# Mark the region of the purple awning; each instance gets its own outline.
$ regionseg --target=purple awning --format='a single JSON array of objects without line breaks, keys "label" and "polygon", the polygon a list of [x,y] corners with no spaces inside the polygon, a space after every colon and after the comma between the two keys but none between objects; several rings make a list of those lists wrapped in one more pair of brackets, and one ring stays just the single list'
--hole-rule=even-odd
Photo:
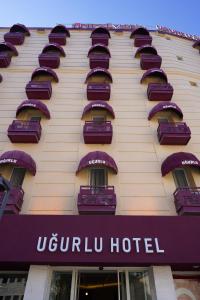
[{"label": "purple awning", "polygon": [[91,38],[93,34],[106,34],[110,37],[108,38],[111,38],[109,30],[107,28],[100,26],[102,27],[98,27],[93,30],[91,34]]},{"label": "purple awning", "polygon": [[1,42],[0,45],[0,52],[8,51],[12,53],[12,55],[17,56],[18,56],[18,52],[15,46],[8,42]]},{"label": "purple awning", "polygon": [[16,118],[20,112],[21,113],[23,110],[30,109],[35,109],[41,111],[49,120],[50,118],[50,113],[46,105],[40,101],[38,100],[30,99],[32,100],[26,100],[21,103],[18,107],[16,113]]},{"label": "purple awning", "polygon": [[150,45],[145,45],[140,47],[139,47],[136,52],[135,55],[135,57],[139,57],[141,53],[142,54],[145,53],[149,54],[153,54],[157,55],[158,54],[156,48]]},{"label": "purple awning", "polygon": [[110,56],[108,57],[111,57],[110,51],[109,51],[108,47],[102,44],[96,44],[90,48],[88,52],[88,58],[90,53],[91,54],[94,50],[94,52],[97,51],[102,51],[102,53],[106,53]]},{"label": "purple awning", "polygon": [[61,56],[65,57],[66,55],[64,50],[59,44],[55,43],[50,43],[48,44],[43,48],[42,53],[47,53],[45,52],[52,51],[59,52]]},{"label": "purple awning", "polygon": [[186,166],[190,166],[200,168],[200,162],[195,155],[185,152],[177,152],[179,153],[175,153],[169,156],[164,160],[162,164],[161,169],[162,176],[164,176],[168,173],[176,168],[184,167]]},{"label": "purple awning", "polygon": [[42,76],[40,75],[48,76],[53,77],[51,78],[55,80],[55,82],[58,82],[59,80],[57,75],[51,68],[47,67],[38,67],[38,69],[37,67],[33,73],[32,72],[31,80],[32,80],[37,76]]},{"label": "purple awning", "polygon": [[200,40],[198,40],[193,44],[193,48],[196,48],[200,50]]},{"label": "purple awning", "polygon": [[118,169],[116,164],[113,158],[106,153],[101,151],[95,151],[89,153],[81,159],[78,168],[76,172],[76,174],[82,170],[86,168],[98,166],[102,166],[110,168],[113,172],[117,174],[118,173]]},{"label": "purple awning", "polygon": [[108,70],[103,68],[98,67],[93,69],[87,74],[87,76],[85,82],[86,84],[88,80],[88,79],[94,75],[94,76],[97,75],[103,75],[107,77],[111,83],[113,82],[112,77],[112,76]]},{"label": "purple awning", "polygon": [[150,35],[148,30],[146,28],[142,27],[136,27],[131,33],[130,38],[135,38],[133,37],[137,34],[138,35]]},{"label": "purple awning", "polygon": [[152,69],[147,70],[143,75],[140,82],[142,83],[147,77],[151,76],[156,77],[158,77],[162,78],[167,84],[168,81],[166,73],[161,69],[156,68],[152,68]]},{"label": "purple awning", "polygon": [[28,29],[25,25],[17,23],[18,24],[14,24],[10,29],[10,32],[21,32],[28,36],[30,36],[30,33]]},{"label": "purple awning", "polygon": [[183,114],[181,109],[178,106],[178,105],[172,102],[171,102],[164,101],[160,102],[152,108],[150,112],[149,111],[148,120],[152,120],[151,119],[156,113],[167,110],[174,111],[181,119],[183,118]]},{"label": "purple awning", "polygon": [[70,32],[69,31],[64,25],[60,24],[58,25],[56,25],[51,31],[51,33],[65,33],[67,37],[70,37]]},{"label": "purple awning", "polygon": [[115,117],[115,115],[112,107],[104,101],[100,100],[96,100],[98,101],[93,101],[87,105],[85,107],[83,112],[82,117],[88,112],[92,110],[104,109],[105,110],[109,112],[114,119]]},{"label": "purple awning", "polygon": [[22,167],[30,171],[31,174],[34,175],[36,174],[36,164],[35,162],[30,155],[22,151],[15,150],[13,151],[8,151],[3,153],[0,157],[0,165],[9,164],[20,167]]}]

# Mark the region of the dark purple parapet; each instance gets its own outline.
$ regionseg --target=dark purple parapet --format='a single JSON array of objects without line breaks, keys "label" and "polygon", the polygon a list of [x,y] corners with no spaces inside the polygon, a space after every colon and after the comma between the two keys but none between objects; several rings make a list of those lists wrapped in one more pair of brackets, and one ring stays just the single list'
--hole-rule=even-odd
[{"label": "dark purple parapet", "polygon": [[38,56],[39,62],[40,67],[48,67],[54,69],[58,68],[60,64],[60,57],[59,53],[42,53]]},{"label": "dark purple parapet", "polygon": [[17,108],[16,113],[16,117],[23,111],[25,110],[32,109],[38,110],[42,112],[44,116],[46,116],[47,119],[50,119],[50,113],[46,105],[40,101],[38,100],[32,99],[30,100],[26,100],[21,103]]},{"label": "dark purple parapet", "polygon": [[110,58],[111,56],[110,52],[108,48],[108,47],[102,44],[96,44],[90,48],[88,52],[88,57],[90,57],[90,54],[96,53],[103,54],[108,54]]},{"label": "dark purple parapet", "polygon": [[160,144],[163,145],[186,145],[189,141],[191,137],[191,132],[189,127],[183,122],[163,122],[159,124],[157,131],[158,139]]},{"label": "dark purple parapet", "polygon": [[149,113],[148,118],[148,120],[151,120],[153,116],[159,112],[164,111],[172,111],[176,113],[178,117],[182,119],[183,118],[183,114],[181,109],[180,109],[178,105],[172,102],[168,102],[162,101],[164,102],[159,102],[158,104],[153,107]]},{"label": "dark purple parapet", "polygon": [[111,215],[115,214],[116,206],[116,195],[114,191],[114,187],[112,186],[100,187],[84,186],[80,186],[80,192],[78,195],[78,208],[79,214],[94,214],[98,215],[100,214]]},{"label": "dark purple parapet", "polygon": [[10,53],[6,52],[0,52],[0,68],[5,68],[9,66],[11,62],[11,57]]},{"label": "dark purple parapet", "polygon": [[16,33],[17,31],[17,33],[20,32],[24,33],[25,36],[30,36],[30,33],[28,29],[25,25],[18,23],[14,24],[10,29],[10,32]]},{"label": "dark purple parapet", "polygon": [[57,53],[60,55],[58,56],[62,56],[65,57],[66,55],[64,50],[59,44],[55,43],[50,43],[48,44],[43,48],[42,53],[50,53],[52,54]]},{"label": "dark purple parapet", "polygon": [[39,121],[30,121],[14,120],[10,126],[9,124],[8,131],[8,136],[12,143],[38,143],[40,139],[42,129]]},{"label": "dark purple parapet", "polygon": [[167,83],[150,83],[148,84],[147,95],[149,100],[154,101],[169,101],[172,99],[173,93],[173,88],[171,84]]},{"label": "dark purple parapet", "polygon": [[140,59],[140,63],[141,69],[146,70],[154,68],[160,68],[161,66],[162,60],[161,56],[157,55],[146,54],[145,52],[145,54],[141,54]]},{"label": "dark purple parapet", "polygon": [[36,68],[32,74],[31,79],[32,80],[34,80],[35,77],[40,76],[47,76],[51,78],[50,80],[57,82],[59,81],[58,77],[55,71],[54,72],[51,68],[47,67],[40,67]]},{"label": "dark purple parapet", "polygon": [[106,110],[114,119],[115,117],[115,115],[112,107],[104,101],[100,100],[96,100],[98,101],[94,101],[85,106],[82,116],[82,117],[90,111],[93,110],[102,110],[100,109]]},{"label": "dark purple parapet", "polygon": [[77,169],[76,174],[82,170],[86,168],[100,166],[106,167],[110,169],[116,174],[118,173],[118,169],[114,159],[105,152],[99,151],[92,151],[94,152],[90,152],[82,158]]},{"label": "dark purple parapet", "polygon": [[104,83],[100,84],[96,83],[88,83],[87,86],[87,99],[90,100],[101,100],[108,101],[110,98],[111,91],[111,87],[109,83]]},{"label": "dark purple parapet", "polygon": [[89,79],[93,77],[94,76],[99,76],[97,75],[103,76],[111,83],[113,82],[111,73],[106,69],[104,68],[98,67],[93,69],[87,74],[87,76],[85,82],[86,84],[89,80]]},{"label": "dark purple parapet", "polygon": [[26,86],[26,92],[28,99],[39,99],[46,100],[50,99],[52,94],[52,90],[51,81],[30,81]]},{"label": "dark purple parapet", "polygon": [[148,30],[146,28],[139,26],[141,27],[135,27],[135,28],[131,33],[130,38],[135,38],[136,35],[148,36],[150,35]]},{"label": "dark purple parapet", "polygon": [[7,42],[9,42],[13,44],[14,45],[22,45],[24,42],[25,36],[23,32],[9,32],[4,35],[4,40]]},{"label": "dark purple parapet", "polygon": [[178,152],[169,156],[164,160],[162,164],[161,169],[162,176],[164,176],[176,168],[185,167],[194,167],[199,169],[200,167],[200,162],[196,156],[191,153],[183,152]]},{"label": "dark purple parapet", "polygon": [[[24,192],[22,188],[20,187],[11,187],[10,193],[7,204],[5,210],[4,214],[19,214],[20,211],[23,203]],[[5,192],[0,191],[0,207],[3,199],[4,193]]]},{"label": "dark purple parapet", "polygon": [[200,188],[198,187],[180,187],[179,189],[178,187],[174,193],[174,199],[176,210],[178,215],[200,215]]},{"label": "dark purple parapet", "polygon": [[137,34],[136,36],[135,34],[134,41],[134,46],[136,47],[140,47],[146,45],[151,45],[152,43],[152,37],[148,35],[141,35]]},{"label": "dark purple parapet", "polygon": [[96,53],[92,53],[89,55],[90,69],[93,69],[98,67],[106,69],[110,68],[109,67],[109,59],[110,59],[108,54]]},{"label": "dark purple parapet", "polygon": [[83,130],[83,135],[85,144],[111,144],[112,140],[113,131],[112,129],[112,125],[110,121],[97,122],[95,121],[86,121]]},{"label": "dark purple parapet", "polygon": [[32,157],[28,154],[26,152],[17,150],[12,150],[14,151],[8,151],[3,153],[0,157],[0,165],[13,165],[15,166],[24,168],[30,171],[31,174],[34,175],[36,174],[36,164]]},{"label": "dark purple parapet", "polygon": [[157,68],[154,68],[147,70],[143,75],[141,79],[140,83],[142,83],[148,78],[152,78],[152,82],[150,83],[157,83],[156,81],[157,77],[160,81],[160,78],[164,83],[168,83],[167,74],[161,69]]},{"label": "dark purple parapet", "polygon": [[156,48],[150,45],[146,45],[139,47],[137,50],[135,54],[135,58],[141,57],[139,56],[144,53],[149,54],[156,55],[158,54]]}]

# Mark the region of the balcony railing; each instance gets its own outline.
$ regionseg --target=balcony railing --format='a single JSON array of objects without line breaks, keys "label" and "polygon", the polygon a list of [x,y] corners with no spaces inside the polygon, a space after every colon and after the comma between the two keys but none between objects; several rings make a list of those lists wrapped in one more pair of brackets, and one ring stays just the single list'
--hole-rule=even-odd
[{"label": "balcony railing", "polygon": [[38,143],[40,139],[42,129],[39,121],[30,121],[14,120],[8,129],[8,136],[13,143]]},{"label": "balcony railing", "polygon": [[114,191],[114,187],[112,186],[101,186],[97,187],[87,186],[81,186],[80,188],[80,192],[78,196],[78,208],[79,214],[115,214],[116,206],[116,195]]},{"label": "balcony railing", "polygon": [[157,131],[158,139],[160,144],[165,145],[186,145],[189,141],[191,137],[191,132],[188,126],[183,122],[174,122],[176,123],[170,122],[163,122],[159,124]]},{"label": "balcony railing", "polygon": [[96,122],[98,121],[86,121],[83,130],[84,142],[87,144],[110,144],[112,141],[112,137],[113,133],[112,129],[112,125],[110,121]]},{"label": "balcony railing", "polygon": [[41,53],[39,56],[39,63],[40,67],[49,67],[54,69],[59,67],[60,63],[60,57],[59,53]]},{"label": "balcony railing", "polygon": [[11,55],[9,52],[5,52],[4,51],[0,52],[0,68],[5,68],[9,66],[11,61],[12,56]]},{"label": "balcony railing", "polygon": [[173,87],[168,83],[149,83],[147,91],[147,95],[149,100],[156,101],[170,101],[173,95]]},{"label": "balcony railing", "polygon": [[109,83],[98,84],[96,83],[88,83],[87,88],[87,99],[90,100],[102,100],[106,101],[110,99],[111,90],[110,85]]},{"label": "balcony railing", "polygon": [[50,99],[52,94],[52,90],[51,81],[30,81],[26,86],[26,92],[28,99],[44,99],[42,100]]},{"label": "balcony railing", "polygon": [[23,32],[9,32],[5,34],[4,37],[5,41],[8,42],[9,42],[14,45],[22,45],[24,43],[25,35]]},{"label": "balcony railing", "polygon": [[[22,188],[20,187],[11,187],[10,193],[7,204],[5,209],[5,213],[8,214],[19,214],[20,211],[23,203],[24,192]],[[4,196],[4,192],[0,191],[0,206],[1,204]]]},{"label": "balcony railing", "polygon": [[146,70],[154,68],[159,68],[161,67],[162,59],[159,55],[143,54],[141,54],[140,63],[141,69]]},{"label": "balcony railing", "polygon": [[179,215],[200,215],[200,188],[198,187],[192,187],[194,188],[187,187],[183,187],[181,188],[177,188],[175,192],[174,193],[174,197],[176,210]]},{"label": "balcony railing", "polygon": [[135,37],[134,40],[134,46],[136,47],[140,47],[146,45],[151,45],[152,41],[152,37],[148,35],[137,35],[137,34],[133,37]]},{"label": "balcony railing", "polygon": [[104,53],[92,53],[89,55],[90,63],[90,68],[92,69],[98,67],[99,67],[107,69],[109,68],[109,55]]},{"label": "balcony railing", "polygon": [[66,34],[64,33],[50,33],[48,37],[49,37],[49,42],[52,43],[56,43],[60,45],[66,45]]},{"label": "balcony railing", "polygon": [[109,36],[108,34],[100,33],[93,33],[92,36],[92,45],[98,44],[102,44],[106,46],[108,46],[109,40]]}]

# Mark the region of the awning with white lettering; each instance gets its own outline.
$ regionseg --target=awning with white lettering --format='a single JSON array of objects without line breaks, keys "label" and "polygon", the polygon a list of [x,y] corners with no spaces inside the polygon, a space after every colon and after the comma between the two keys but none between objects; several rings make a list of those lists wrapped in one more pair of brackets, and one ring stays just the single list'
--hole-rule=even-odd
[{"label": "awning with white lettering", "polygon": [[50,43],[48,44],[43,48],[42,53],[48,53],[49,51],[53,51],[58,53],[62,56],[65,57],[66,55],[64,50],[59,44],[55,43]]},{"label": "awning with white lettering", "polygon": [[152,108],[150,112],[149,111],[148,120],[151,120],[153,116],[159,112],[164,111],[171,111],[175,112],[178,116],[179,117],[182,119],[183,118],[183,114],[181,109],[178,106],[178,105],[172,102],[169,102],[164,101],[160,102]]},{"label": "awning with white lettering", "polygon": [[15,151],[8,151],[3,153],[0,157],[0,166],[3,165],[7,164],[16,166],[24,168],[28,170],[33,175],[37,174],[36,173],[36,164],[32,157],[28,154],[23,151],[13,150]]},{"label": "awning with white lettering", "polygon": [[168,79],[166,73],[161,69],[157,68],[154,68],[147,70],[143,75],[141,79],[140,83],[143,83],[144,80],[149,77],[153,77],[157,78],[156,77],[163,80],[166,83],[168,83]]},{"label": "awning with white lettering", "polygon": [[106,77],[111,84],[113,82],[111,73],[106,69],[104,68],[98,67],[93,69],[87,74],[87,76],[85,82],[86,84],[91,77],[100,75],[101,76],[105,76],[105,79]]},{"label": "awning with white lettering", "polygon": [[40,67],[36,68],[32,74],[31,79],[32,80],[34,80],[35,77],[40,76],[48,76],[53,80],[56,82],[60,81],[59,80],[57,75],[55,71],[48,67]]},{"label": "awning with white lettering", "polygon": [[38,100],[32,99],[28,100],[26,100],[21,103],[18,107],[16,112],[16,116],[17,118],[18,114],[25,110],[29,109],[33,109],[38,110],[42,112],[42,114],[46,116],[46,118],[50,119],[50,113],[46,105],[42,102]]},{"label": "awning with white lettering", "polygon": [[164,160],[162,164],[161,169],[162,176],[164,176],[176,168],[184,167],[187,166],[187,167],[189,166],[197,168],[200,168],[200,162],[196,156],[190,153],[184,152],[178,152],[169,156]]},{"label": "awning with white lettering", "polygon": [[96,100],[98,101],[93,101],[87,105],[85,107],[83,111],[82,117],[83,119],[83,116],[87,113],[92,110],[102,110],[100,109],[106,110],[114,119],[115,117],[115,115],[112,107],[104,101],[100,100]]},{"label": "awning with white lettering", "polygon": [[25,34],[26,36],[30,36],[30,32],[26,26],[22,24],[18,23],[14,24],[10,29],[10,32],[21,32]]},{"label": "awning with white lettering", "polygon": [[118,169],[114,159],[105,152],[99,151],[95,151],[89,153],[81,159],[78,168],[76,172],[76,174],[82,170],[86,168],[101,166],[102,167],[106,167],[110,169],[116,174],[118,173]]},{"label": "awning with white lettering", "polygon": [[111,56],[110,52],[108,48],[108,47],[102,44],[97,44],[93,45],[90,49],[89,48],[88,55],[89,58],[90,54],[97,52],[99,52],[103,54],[108,54],[110,58]]}]

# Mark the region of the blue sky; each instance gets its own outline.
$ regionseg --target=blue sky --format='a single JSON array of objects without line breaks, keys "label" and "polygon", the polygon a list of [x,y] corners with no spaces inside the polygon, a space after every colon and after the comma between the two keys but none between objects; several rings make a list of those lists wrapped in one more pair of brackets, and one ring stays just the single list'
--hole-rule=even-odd
[{"label": "blue sky", "polygon": [[69,24],[77,22],[84,23],[92,23],[141,24],[148,27],[153,26],[157,24],[188,33],[200,35],[200,20],[199,16],[200,6],[200,0],[192,0],[188,1],[184,0],[180,1],[176,0],[161,1],[155,0],[137,0],[139,1],[129,0],[106,0],[76,0],[72,1],[64,0],[39,0],[25,0],[5,1],[1,0],[1,11],[0,26],[10,26],[15,23],[19,22],[29,26],[53,26],[58,23]]}]

